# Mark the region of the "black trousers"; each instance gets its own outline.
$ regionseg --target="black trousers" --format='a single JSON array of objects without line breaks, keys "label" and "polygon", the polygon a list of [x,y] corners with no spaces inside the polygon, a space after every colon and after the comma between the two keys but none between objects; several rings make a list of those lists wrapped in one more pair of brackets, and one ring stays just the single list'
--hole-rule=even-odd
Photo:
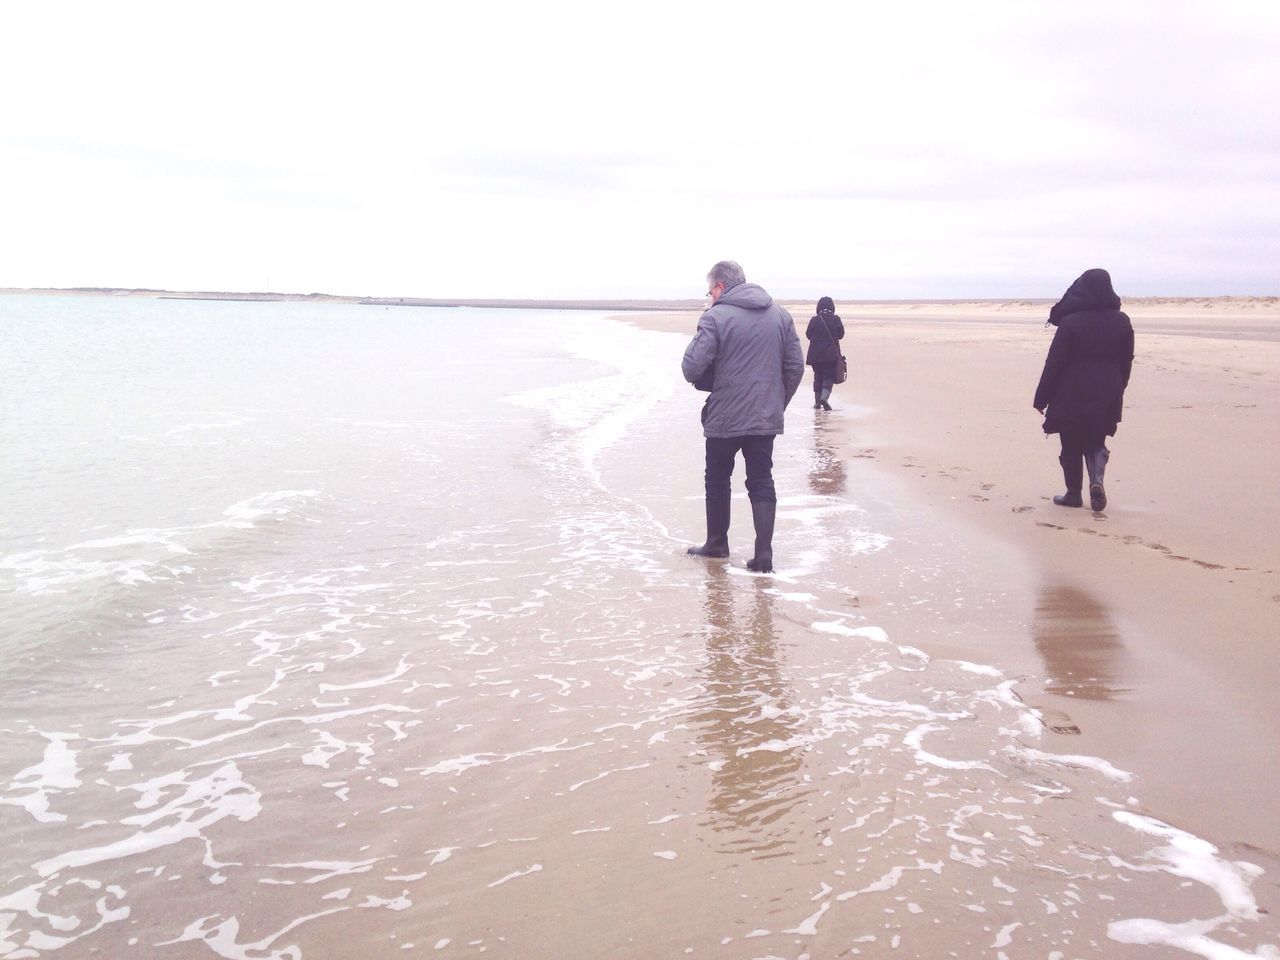
[{"label": "black trousers", "polygon": [[1105,432],[1074,428],[1065,428],[1060,431],[1061,451],[1062,458],[1081,458],[1089,452],[1104,445]]},{"label": "black trousers", "polygon": [[721,438],[706,438],[705,492],[707,501],[727,502],[731,496],[731,478],[737,453],[741,450],[745,463],[747,492],[751,501],[776,501],[776,492],[772,476],[772,456],[774,435]]},{"label": "black trousers", "polygon": [[813,386],[815,397],[820,394],[824,387],[833,388],[836,373],[837,361],[813,363]]}]

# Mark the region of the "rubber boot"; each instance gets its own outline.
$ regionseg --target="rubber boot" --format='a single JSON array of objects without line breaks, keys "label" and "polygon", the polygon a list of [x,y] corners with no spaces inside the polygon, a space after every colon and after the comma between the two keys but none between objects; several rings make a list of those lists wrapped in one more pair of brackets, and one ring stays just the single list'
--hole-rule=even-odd
[{"label": "rubber boot", "polygon": [[1101,445],[1085,454],[1084,461],[1089,477],[1089,487],[1090,505],[1093,511],[1100,512],[1106,508],[1107,499],[1103,483],[1106,464],[1109,459],[1109,452],[1104,445]]},{"label": "rubber boot", "polygon": [[823,410],[828,411],[833,410],[828,401],[831,391],[831,386],[824,386],[819,397],[819,403]]},{"label": "rubber boot", "polygon": [[687,555],[711,558],[727,558],[729,554],[727,536],[730,523],[730,500],[713,500],[707,499],[705,503],[707,535],[705,544],[699,546],[687,548]]},{"label": "rubber boot", "polygon": [[1083,480],[1083,465],[1081,461],[1081,456],[1060,456],[1059,461],[1062,467],[1066,486],[1066,494],[1054,496],[1052,501],[1057,505],[1067,507],[1079,507],[1083,506],[1081,491]]},{"label": "rubber boot", "polygon": [[772,541],[776,517],[776,500],[752,500],[751,504],[755,534],[755,556],[747,562],[747,568],[754,572],[773,573],[772,554]]}]

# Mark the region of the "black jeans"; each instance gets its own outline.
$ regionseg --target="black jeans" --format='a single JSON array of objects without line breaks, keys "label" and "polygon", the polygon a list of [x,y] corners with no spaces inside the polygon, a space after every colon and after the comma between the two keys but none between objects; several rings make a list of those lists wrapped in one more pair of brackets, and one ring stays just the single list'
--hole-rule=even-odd
[{"label": "black jeans", "polygon": [[721,438],[706,438],[705,492],[707,500],[727,502],[731,495],[731,478],[737,453],[741,450],[745,461],[747,493],[751,501],[776,501],[776,492],[772,476],[772,456],[774,435]]}]

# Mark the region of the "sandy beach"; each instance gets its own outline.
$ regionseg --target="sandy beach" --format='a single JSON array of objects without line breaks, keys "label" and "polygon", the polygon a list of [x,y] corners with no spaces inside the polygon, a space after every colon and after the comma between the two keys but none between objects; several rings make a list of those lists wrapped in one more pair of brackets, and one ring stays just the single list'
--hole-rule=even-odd
[{"label": "sandy beach", "polygon": [[[1274,414],[1280,395],[1280,303],[1275,298],[1145,299],[1125,303],[1137,335],[1135,366],[1107,477],[1110,504],[1103,514],[1057,507],[1048,498],[1061,490],[1056,438],[1045,439],[1030,401],[1053,330],[1042,325],[1048,309],[1041,303],[842,304],[851,379],[835,390],[833,414],[818,414],[835,458],[851,464],[850,488],[864,471],[880,472],[898,486],[904,500],[968,530],[975,545],[1014,549],[1010,583],[1029,577],[1036,593],[1026,599],[1026,636],[990,639],[1025,677],[1018,693],[1042,711],[1060,749],[1103,756],[1137,774],[1152,814],[1228,847],[1280,850],[1280,827],[1275,798],[1280,790],[1280,659],[1276,657],[1280,609],[1279,452]],[[692,333],[697,313],[632,318],[646,328]],[[809,370],[788,418],[811,416]],[[789,304],[802,335],[813,304]]]},{"label": "sandy beach", "polygon": [[[0,297],[0,407],[24,412],[4,421],[0,467],[0,698],[0,957],[279,958],[659,958],[1130,957],[1280,957],[1273,636],[1277,579],[1272,409],[1278,376],[1274,306],[1136,304],[1139,358],[1107,481],[1112,502],[1104,515],[1057,509],[1056,443],[1043,439],[1029,400],[1049,338],[1038,303],[844,305],[854,374],[829,413],[812,411],[806,383],[773,450],[779,496],[774,575],[753,575],[743,563],[754,534],[738,471],[726,562],[687,556],[704,531],[699,395],[680,379],[678,360],[698,315],[593,311],[29,295]],[[495,355],[473,351],[481,328]]]}]

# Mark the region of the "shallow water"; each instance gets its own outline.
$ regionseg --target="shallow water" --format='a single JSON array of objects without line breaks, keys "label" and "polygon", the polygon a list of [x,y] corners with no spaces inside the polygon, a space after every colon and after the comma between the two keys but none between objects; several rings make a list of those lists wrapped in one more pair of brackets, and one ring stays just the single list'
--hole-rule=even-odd
[{"label": "shallow water", "polygon": [[558,957],[1131,956],[1279,957],[1277,928],[1258,900],[1275,889],[1274,865],[1223,851],[1143,813],[1139,783],[1101,757],[1075,756],[1018,697],[1004,650],[1034,633],[1055,682],[1112,683],[1065,660],[1060,597],[1042,598],[1003,568],[1007,561],[923,517],[860,461],[848,462],[799,396],[775,455],[779,491],[778,577],[754,577],[741,568],[750,512],[736,500],[732,564],[682,557],[701,525],[698,399],[678,378],[681,338],[639,331],[594,314],[17,297],[0,299],[0,396],[3,413],[0,682],[0,958],[107,956],[252,958],[450,956]]}]

